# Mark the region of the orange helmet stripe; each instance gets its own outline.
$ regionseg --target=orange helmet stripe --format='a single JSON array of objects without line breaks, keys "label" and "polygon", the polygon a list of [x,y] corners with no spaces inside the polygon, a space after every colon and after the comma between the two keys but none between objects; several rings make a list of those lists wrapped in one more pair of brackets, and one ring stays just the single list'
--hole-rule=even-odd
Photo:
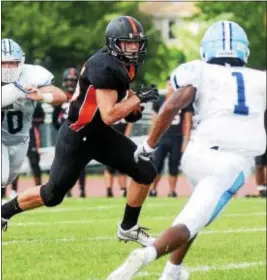
[{"label": "orange helmet stripe", "polygon": [[132,28],[134,34],[137,33],[138,33],[137,27],[135,22],[131,17],[127,16],[126,17],[128,20]]}]

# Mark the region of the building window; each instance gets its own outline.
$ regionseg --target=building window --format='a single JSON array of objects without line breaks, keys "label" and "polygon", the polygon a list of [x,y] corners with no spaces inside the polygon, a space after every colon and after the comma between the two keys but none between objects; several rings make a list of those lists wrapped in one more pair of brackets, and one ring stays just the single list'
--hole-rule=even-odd
[{"label": "building window", "polygon": [[169,28],[167,29],[169,29],[168,34],[168,39],[174,39],[176,38],[173,32],[173,29],[176,24],[176,21],[174,20],[169,20],[168,25]]}]

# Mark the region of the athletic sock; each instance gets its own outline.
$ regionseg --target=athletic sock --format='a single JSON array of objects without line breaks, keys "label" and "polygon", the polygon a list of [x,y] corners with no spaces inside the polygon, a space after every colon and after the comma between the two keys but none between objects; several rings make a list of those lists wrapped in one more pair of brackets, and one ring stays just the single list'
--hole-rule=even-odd
[{"label": "athletic sock", "polygon": [[17,199],[17,197],[13,199],[2,205],[1,210],[1,217],[3,217],[5,219],[9,219],[13,216],[19,213],[23,212],[23,210],[19,207]]},{"label": "athletic sock", "polygon": [[145,258],[144,260],[144,264],[148,264],[153,261],[156,260],[157,256],[157,252],[155,247],[153,246],[149,246],[143,249]]},{"label": "athletic sock", "polygon": [[141,205],[140,207],[132,207],[127,204],[126,205],[123,220],[121,224],[121,226],[123,230],[127,230],[131,228],[136,225],[140,214],[141,209]]}]

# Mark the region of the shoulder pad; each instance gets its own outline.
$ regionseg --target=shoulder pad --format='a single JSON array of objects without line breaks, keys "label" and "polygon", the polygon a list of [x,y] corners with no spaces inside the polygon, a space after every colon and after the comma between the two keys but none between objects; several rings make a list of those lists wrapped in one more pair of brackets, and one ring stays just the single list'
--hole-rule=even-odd
[{"label": "shoulder pad", "polygon": [[171,77],[171,83],[173,88],[176,89],[180,87],[191,85],[197,88],[199,87],[201,72],[202,67],[203,63],[201,60],[197,60],[182,64],[179,66],[172,72]]},{"label": "shoulder pad", "polygon": [[[24,75],[24,77],[26,81],[25,82],[23,78],[23,83],[27,82],[27,85],[30,85],[38,87],[47,86],[53,84],[54,84],[54,75],[46,69],[44,67],[37,65],[29,65],[27,63],[23,69],[23,73],[22,78]],[[20,78],[19,81],[21,80]]]},{"label": "shoulder pad", "polygon": [[89,59],[87,66],[87,76],[89,80],[95,88],[108,89],[116,89],[120,88],[124,85],[130,84],[126,74],[127,74],[123,67],[117,59],[107,54],[98,53]]}]

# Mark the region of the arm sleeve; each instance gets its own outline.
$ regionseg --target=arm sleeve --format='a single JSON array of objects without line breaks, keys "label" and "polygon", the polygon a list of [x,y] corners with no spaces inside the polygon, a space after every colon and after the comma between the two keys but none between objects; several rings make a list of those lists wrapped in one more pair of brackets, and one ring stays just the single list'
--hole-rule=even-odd
[{"label": "arm sleeve", "polygon": [[1,107],[2,108],[12,104],[13,103],[17,100],[21,98],[25,98],[25,92],[24,92],[17,87],[12,83],[2,86]]}]

